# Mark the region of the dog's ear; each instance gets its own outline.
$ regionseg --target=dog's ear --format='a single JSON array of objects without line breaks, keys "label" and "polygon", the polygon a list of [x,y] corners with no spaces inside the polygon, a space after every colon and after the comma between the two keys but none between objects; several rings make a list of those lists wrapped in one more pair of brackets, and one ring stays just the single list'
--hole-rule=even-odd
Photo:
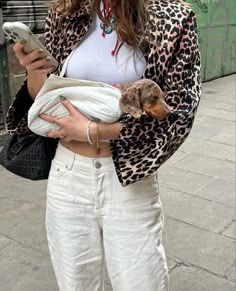
[{"label": "dog's ear", "polygon": [[150,100],[150,94],[147,92],[142,88],[138,87],[137,89],[136,87],[137,97],[139,98],[137,98],[139,102],[139,107],[140,109],[143,108],[144,103],[145,105],[146,100]]},{"label": "dog's ear", "polygon": [[135,86],[132,86],[128,88],[127,91],[126,91],[129,96],[130,102],[133,106],[139,110],[142,110],[141,98],[142,90],[139,88],[133,87]]},{"label": "dog's ear", "polygon": [[127,113],[130,113],[133,117],[138,118],[141,116],[142,112],[141,103],[140,105],[139,95],[140,93],[138,89],[133,86],[131,86],[123,93],[122,94],[120,100],[120,106],[123,111]]},{"label": "dog's ear", "polygon": [[136,89],[139,100],[141,98],[142,92],[141,88],[137,87],[139,88]]}]

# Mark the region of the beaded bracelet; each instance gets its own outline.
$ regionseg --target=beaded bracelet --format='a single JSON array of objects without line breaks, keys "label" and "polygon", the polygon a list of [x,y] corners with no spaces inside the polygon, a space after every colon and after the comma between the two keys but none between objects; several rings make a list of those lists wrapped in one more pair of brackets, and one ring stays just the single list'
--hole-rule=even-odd
[{"label": "beaded bracelet", "polygon": [[93,145],[94,144],[91,139],[90,134],[90,126],[93,121],[90,120],[87,125],[86,132],[87,139],[89,144]]}]

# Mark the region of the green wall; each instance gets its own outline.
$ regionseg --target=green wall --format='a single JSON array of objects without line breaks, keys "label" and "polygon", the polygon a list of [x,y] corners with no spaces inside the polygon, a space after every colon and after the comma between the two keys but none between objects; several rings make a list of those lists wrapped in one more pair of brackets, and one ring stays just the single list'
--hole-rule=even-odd
[{"label": "green wall", "polygon": [[197,16],[199,31],[199,41],[201,49],[202,61],[202,80],[205,81],[220,77],[229,74],[236,73],[236,0],[188,0]]}]

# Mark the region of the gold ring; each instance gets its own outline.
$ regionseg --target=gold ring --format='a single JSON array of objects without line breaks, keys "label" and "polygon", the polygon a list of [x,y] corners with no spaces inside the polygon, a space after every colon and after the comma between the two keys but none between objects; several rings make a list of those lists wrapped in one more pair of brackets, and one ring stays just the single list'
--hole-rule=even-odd
[{"label": "gold ring", "polygon": [[64,136],[61,132],[59,128],[59,130],[58,133],[59,131],[58,137],[61,139],[65,138],[64,137]]}]

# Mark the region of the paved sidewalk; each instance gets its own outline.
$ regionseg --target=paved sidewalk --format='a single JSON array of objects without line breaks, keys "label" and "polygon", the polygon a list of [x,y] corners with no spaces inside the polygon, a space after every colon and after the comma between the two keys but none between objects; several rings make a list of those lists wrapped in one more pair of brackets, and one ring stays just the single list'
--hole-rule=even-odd
[{"label": "paved sidewalk", "polygon": [[[165,225],[164,242],[170,270],[170,291],[235,291],[236,284],[235,255],[235,230],[236,226],[235,207],[235,110],[236,88],[236,75],[232,75],[203,84],[203,93],[201,102],[193,129],[188,139],[177,152],[160,170],[161,195],[165,212]],[[58,291],[48,253],[44,222],[46,182],[31,182],[15,176],[0,168],[0,291]],[[112,290],[107,283],[107,291]]]}]

